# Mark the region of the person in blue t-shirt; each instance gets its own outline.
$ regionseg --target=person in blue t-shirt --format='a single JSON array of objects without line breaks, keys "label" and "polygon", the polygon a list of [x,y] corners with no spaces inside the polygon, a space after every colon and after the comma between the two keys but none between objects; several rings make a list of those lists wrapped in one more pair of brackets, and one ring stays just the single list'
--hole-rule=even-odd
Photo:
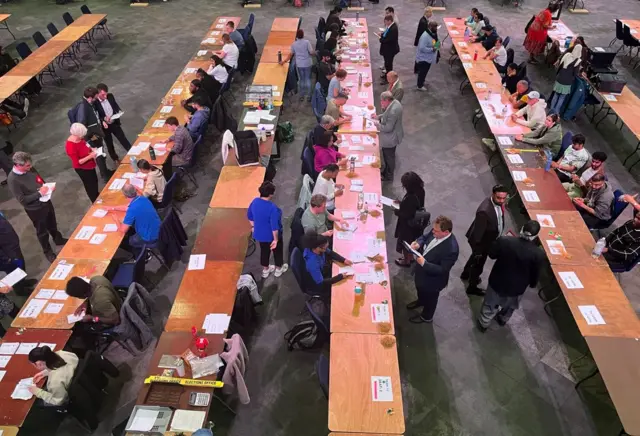
[{"label": "person in blue t-shirt", "polygon": [[[252,226],[254,239],[259,242],[260,248],[260,262],[263,267],[262,277],[267,278],[272,271],[275,277],[279,277],[288,270],[288,264],[283,263],[283,239],[282,210],[271,201],[276,189],[274,183],[265,180],[259,188],[260,197],[253,200],[250,205],[247,212],[247,217]],[[273,252],[275,260],[275,265],[269,265],[271,252]]]},{"label": "person in blue t-shirt", "polygon": [[305,285],[309,290],[315,289],[314,293],[321,295],[329,295],[331,290],[331,285],[349,277],[353,276],[353,273],[341,273],[335,276],[331,277],[330,272],[331,262],[335,261],[350,267],[354,263],[333,251],[329,247],[329,237],[317,233],[313,231],[308,231],[303,238],[303,245],[305,248],[303,254],[306,271],[308,275]]},{"label": "person in blue t-shirt", "polygon": [[133,250],[135,256],[145,244],[148,245],[157,242],[159,237],[161,222],[159,215],[150,200],[143,196],[138,196],[136,189],[133,185],[126,183],[122,189],[123,195],[131,200],[128,206],[103,207],[109,211],[126,211],[126,215],[121,223],[117,216],[112,213],[112,217],[118,226],[118,231],[126,234],[132,226],[135,231],[128,239],[128,244]]}]

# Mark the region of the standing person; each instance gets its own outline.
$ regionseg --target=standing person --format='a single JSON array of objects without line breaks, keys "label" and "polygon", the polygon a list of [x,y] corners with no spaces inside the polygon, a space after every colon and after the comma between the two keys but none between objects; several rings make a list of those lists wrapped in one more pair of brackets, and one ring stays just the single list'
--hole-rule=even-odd
[{"label": "standing person", "polygon": [[235,24],[231,21],[227,21],[225,25],[225,30],[228,35],[229,33],[230,38],[240,51],[243,48],[245,43],[242,34],[235,28]]},{"label": "standing person", "polygon": [[581,60],[582,46],[577,43],[572,51],[565,53],[558,62],[557,67],[556,78],[553,89],[554,94],[552,98],[550,110],[555,113],[560,114],[566,98],[571,92],[572,86],[576,78],[580,76],[582,59]]},{"label": "standing person", "polygon": [[[18,268],[26,272],[26,265],[24,256],[21,250],[19,238],[12,225],[0,211],[0,271],[9,274]],[[13,286],[15,292],[22,295],[29,294],[38,282],[37,280],[24,278]]]},{"label": "standing person", "polygon": [[464,268],[460,278],[468,281],[468,285],[466,293],[470,295],[484,295],[484,291],[477,286],[481,281],[481,276],[491,245],[503,232],[505,225],[504,207],[508,194],[507,188],[501,185],[497,185],[492,188],[492,195],[484,200],[479,206],[476,212],[475,218],[468,230],[466,234],[467,239],[472,250],[472,252]]},{"label": "standing person", "polygon": [[414,46],[418,46],[420,38],[425,31],[427,31],[429,22],[433,15],[432,8],[429,6],[425,8],[423,15],[420,19],[418,25],[414,41]]},{"label": "standing person", "polygon": [[552,14],[556,12],[559,6],[556,2],[550,2],[546,9],[537,14],[531,23],[530,23],[524,43],[524,47],[529,53],[528,63],[538,63],[536,57],[544,52],[547,42],[548,30],[553,27]]},{"label": "standing person", "polygon": [[131,144],[127,138],[121,126],[121,118],[114,119],[110,118],[115,114],[122,112],[121,108],[116,101],[114,95],[108,92],[107,84],[99,83],[96,88],[98,91],[96,98],[93,102],[95,108],[99,116],[103,128],[105,141],[109,155],[114,162],[119,166],[120,160],[114,148],[113,135],[117,138],[122,147],[127,151],[131,148]]},{"label": "standing person", "polygon": [[287,58],[282,60],[279,65],[282,65],[291,60],[291,58],[295,56],[295,64],[299,79],[300,102],[304,100],[305,94],[307,97],[307,101],[311,102],[311,75],[313,62],[312,57],[316,55],[309,40],[304,38],[304,32],[302,29],[298,29],[296,35],[296,40],[291,46],[291,51]]},{"label": "standing person", "polygon": [[425,80],[431,65],[437,62],[438,52],[440,44],[438,40],[437,29],[437,24],[435,21],[429,23],[428,29],[421,35],[418,43],[418,47],[416,51],[416,56],[415,63],[418,74],[417,83],[417,89],[420,91],[425,91],[429,90],[425,86]]},{"label": "standing person", "polygon": [[[260,197],[253,200],[249,206],[247,212],[247,216],[252,228],[253,238],[260,243],[260,262],[263,268],[262,277],[266,279],[273,271],[275,277],[279,277],[288,270],[288,264],[284,263],[283,258],[283,239],[282,210],[272,202],[276,189],[275,185],[271,181],[266,181],[258,188]],[[270,260],[271,252],[273,252],[275,265],[270,265]]]},{"label": "standing person", "polygon": [[149,198],[156,207],[162,203],[166,182],[165,176],[161,169],[152,165],[145,159],[141,159],[137,161],[137,166],[141,173],[145,175],[143,189],[136,188],[138,194]]},{"label": "standing person", "polygon": [[64,245],[67,241],[58,230],[55,212],[51,199],[40,202],[41,198],[52,193],[51,189],[44,185],[44,180],[32,166],[32,156],[28,153],[18,151],[13,156],[14,166],[8,178],[8,186],[14,196],[22,206],[35,227],[38,239],[46,258],[51,262],[55,261],[56,256],[49,242],[50,235],[58,247]]},{"label": "standing person", "polygon": [[414,172],[406,172],[401,178],[401,183],[405,193],[399,205],[399,210],[394,210],[394,214],[398,217],[394,236],[397,238],[396,251],[402,255],[401,259],[396,259],[395,262],[398,266],[405,267],[409,267],[413,258],[412,254],[405,248],[403,242],[410,243],[416,240],[422,233],[423,229],[418,227],[412,226],[412,221],[415,217],[417,211],[424,208],[425,197],[424,184],[423,180]]},{"label": "standing person", "polygon": [[507,236],[501,236],[492,244],[488,256],[495,261],[490,274],[487,289],[481,309],[476,320],[478,329],[484,334],[494,317],[500,326],[504,326],[518,307],[521,298],[528,286],[533,288],[537,285],[539,274],[544,258],[544,254],[535,242],[541,227],[537,221],[531,219],[522,228],[519,237]]},{"label": "standing person", "polygon": [[385,72],[393,71],[393,62],[395,55],[399,53],[400,49],[398,41],[399,36],[398,27],[391,15],[386,15],[384,19],[385,30],[379,35],[380,47],[379,53],[384,59],[384,71],[381,76],[382,80],[381,84],[387,84],[386,76]]},{"label": "standing person", "polygon": [[394,71],[391,71],[386,74],[386,78],[388,83],[388,91],[391,92],[394,98],[395,99],[400,102],[402,101],[404,94],[404,89],[403,84],[399,77],[398,73]]},{"label": "standing person", "polygon": [[317,76],[317,80],[320,84],[323,92],[325,96],[328,95],[329,86],[330,82],[334,77],[336,73],[336,69],[334,65],[330,62],[331,58],[331,53],[327,50],[320,50],[320,61],[317,66],[318,70]]},{"label": "standing person", "polygon": [[630,220],[607,235],[606,240],[606,245],[602,252],[604,258],[611,268],[625,268],[629,267],[631,262],[637,262],[640,251],[640,212],[634,211],[634,218]]},{"label": "standing person", "polygon": [[335,209],[335,198],[343,195],[344,191],[344,185],[336,185],[334,180],[337,176],[339,172],[339,165],[332,163],[325,166],[323,170],[319,174],[313,189],[312,195],[320,194],[325,196],[327,200],[327,209],[329,213],[333,213]]},{"label": "standing person", "polygon": [[95,170],[97,153],[86,144],[85,138],[87,134],[87,129],[82,123],[73,123],[70,128],[70,135],[66,141],[65,148],[67,154],[71,160],[73,168],[80,178],[82,182],[87,195],[92,203],[95,202],[99,195],[98,182],[98,178]]},{"label": "standing person", "polygon": [[229,72],[233,69],[237,68],[238,61],[239,55],[239,50],[238,48],[227,33],[222,35],[223,46],[222,49],[214,53],[222,59],[226,67]]},{"label": "standing person", "polygon": [[381,179],[384,181],[392,181],[395,169],[395,157],[396,148],[402,141],[404,135],[402,122],[403,108],[401,103],[394,99],[392,94],[388,91],[384,91],[381,95],[381,108],[385,111],[379,116],[373,115],[375,123],[379,131],[380,145],[384,161],[384,166],[381,172]]},{"label": "standing person", "polygon": [[[10,286],[4,286],[0,283],[0,322],[5,316],[9,316],[15,319],[19,313],[20,309],[15,303],[6,296],[13,288]],[[0,338],[4,337],[6,333],[6,329],[0,324]]]},{"label": "standing person", "polygon": [[422,255],[415,257],[416,263],[414,270],[415,274],[414,278],[418,299],[408,304],[406,309],[411,310],[422,307],[421,314],[408,318],[411,323],[432,323],[440,293],[448,284],[450,271],[458,259],[459,251],[457,240],[452,233],[452,221],[444,216],[438,216],[434,222],[432,231],[427,235],[420,236],[417,240],[411,243],[411,247]]}]

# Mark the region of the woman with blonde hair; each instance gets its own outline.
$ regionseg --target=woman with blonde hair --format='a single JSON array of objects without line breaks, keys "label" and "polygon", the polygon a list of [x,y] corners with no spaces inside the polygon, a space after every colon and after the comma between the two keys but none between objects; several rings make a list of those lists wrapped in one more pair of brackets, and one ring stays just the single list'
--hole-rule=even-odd
[{"label": "woman with blonde hair", "polygon": [[70,135],[66,141],[65,148],[67,154],[71,160],[74,169],[82,181],[85,190],[91,202],[95,202],[99,194],[97,173],[95,169],[96,165],[97,150],[90,148],[85,140],[87,133],[87,129],[82,123],[73,123],[70,128]]}]

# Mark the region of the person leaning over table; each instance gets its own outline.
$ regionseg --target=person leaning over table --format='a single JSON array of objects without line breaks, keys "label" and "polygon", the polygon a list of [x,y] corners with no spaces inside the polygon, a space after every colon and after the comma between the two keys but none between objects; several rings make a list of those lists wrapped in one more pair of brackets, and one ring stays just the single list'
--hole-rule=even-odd
[{"label": "person leaning over table", "polygon": [[53,262],[56,256],[49,242],[49,236],[53,238],[55,244],[62,247],[68,240],[62,236],[57,227],[57,222],[54,207],[50,199],[46,201],[40,201],[42,197],[51,194],[53,190],[44,185],[44,180],[32,166],[32,156],[28,153],[19,151],[14,153],[12,158],[14,165],[12,170],[8,176],[8,186],[13,195],[24,208],[27,214],[36,230],[38,240],[48,261]]},{"label": "person leaning over table", "polygon": [[320,194],[325,196],[327,200],[327,209],[329,213],[333,213],[335,209],[335,198],[343,195],[345,189],[344,185],[336,185],[335,180],[339,172],[339,165],[332,163],[325,166],[323,170],[319,174],[316,180],[312,194],[313,195]]},{"label": "person leaning over table", "polygon": [[573,202],[576,209],[580,214],[589,229],[593,229],[606,222],[611,218],[611,210],[612,204],[615,199],[614,194],[610,186],[605,180],[604,174],[595,174],[590,181],[589,187],[585,196],[574,198]]},{"label": "person leaning over table", "polygon": [[67,295],[80,299],[85,300],[73,313],[77,316],[84,312],[84,317],[78,322],[95,324],[100,323],[106,326],[112,327],[120,324],[120,311],[122,307],[122,300],[109,280],[103,276],[99,275],[91,278],[88,282],[82,277],[73,277],[67,282],[65,290]]},{"label": "person leaning over table", "polygon": [[336,70],[336,72],[334,77],[330,81],[328,86],[327,99],[327,104],[333,99],[337,98],[340,93],[347,95],[349,94],[349,88],[343,88],[341,83],[346,80],[347,76],[347,72],[343,69]]},{"label": "person leaning over table", "polygon": [[28,389],[32,394],[43,401],[45,405],[56,406],[60,406],[68,403],[68,390],[72,380],[79,361],[78,357],[73,353],[60,350],[54,353],[49,346],[40,346],[31,350],[28,355],[28,359],[35,367],[39,372],[33,376],[34,385],[46,378],[45,390],[31,385]]},{"label": "person leaning over table", "polygon": [[228,33],[222,35],[223,46],[221,50],[214,52],[223,60],[226,70],[230,72],[232,68],[237,68],[238,61],[239,55],[239,49],[231,39]]},{"label": "person leaning over table", "polygon": [[330,62],[331,58],[331,52],[324,49],[320,51],[320,61],[317,65],[317,80],[320,84],[324,95],[328,95],[330,81],[334,78],[336,73],[336,69],[334,65]]},{"label": "person leaning over table", "polygon": [[144,245],[151,245],[156,243],[159,237],[161,224],[160,218],[156,210],[150,200],[143,196],[138,195],[136,189],[133,185],[126,183],[122,189],[123,195],[131,202],[126,206],[108,206],[102,207],[108,211],[122,211],[126,212],[125,216],[122,223],[115,214],[111,214],[112,218],[118,227],[118,231],[126,235],[133,226],[135,232],[129,236],[127,243],[135,257],[139,253]]},{"label": "person leaning over table", "polygon": [[[266,279],[273,271],[275,277],[279,277],[288,270],[288,264],[284,263],[283,256],[284,243],[283,238],[282,213],[281,209],[273,202],[273,196],[276,190],[275,185],[269,181],[264,181],[258,189],[260,197],[253,200],[249,206],[247,212],[247,216],[252,228],[253,238],[260,243],[260,263],[263,268],[262,273],[262,277]],[[270,265],[270,260],[271,252],[273,252],[275,265]]]},{"label": "person leaning over table", "polygon": [[640,254],[640,212],[635,209],[633,218],[607,235],[606,240],[606,245],[602,253],[604,258],[608,263],[611,268],[626,268],[631,266],[631,262],[637,262]]},{"label": "person leaning over table", "polygon": [[182,126],[179,122],[176,117],[172,116],[166,119],[165,124],[173,134],[167,139],[159,141],[163,143],[174,142],[171,152],[173,156],[172,159],[172,166],[182,166],[188,164],[192,157],[194,149],[194,143],[189,132],[186,127]]},{"label": "person leaning over table", "polygon": [[567,148],[558,162],[552,162],[551,166],[555,171],[558,177],[562,183],[567,183],[572,181],[572,175],[578,172],[589,160],[589,153],[584,147],[586,140],[583,134],[577,134],[572,137],[572,146]]},{"label": "person leaning over table", "polygon": [[325,111],[325,115],[329,115],[335,120],[334,127],[340,126],[342,124],[350,122],[352,119],[352,115],[345,112],[343,108],[349,98],[347,94],[340,91],[337,96],[329,100]]},{"label": "person leaning over table", "polygon": [[482,34],[475,38],[471,43],[481,43],[484,49],[488,51],[494,47],[499,36],[496,31],[494,26],[489,25],[485,25],[482,29]]},{"label": "person leaning over table", "polygon": [[437,23],[433,21],[429,23],[428,27],[419,38],[418,44],[416,52],[415,64],[418,75],[417,80],[417,88],[420,92],[429,90],[424,86],[426,77],[432,65],[437,62],[438,52],[440,45],[437,33]]},{"label": "person leaning over table", "polygon": [[354,273],[341,273],[335,276],[331,276],[331,262],[337,262],[349,266],[353,265],[352,261],[345,258],[329,248],[329,237],[319,234],[314,231],[306,231],[302,239],[302,244],[304,248],[303,255],[305,263],[305,267],[308,277],[305,283],[310,293],[317,294],[324,296],[329,296],[331,292],[331,285],[340,281],[346,278],[352,277]]},{"label": "person leaning over table", "polygon": [[162,203],[166,182],[165,176],[162,170],[152,165],[145,159],[141,159],[137,161],[137,166],[141,173],[144,174],[144,185],[143,189],[136,188],[138,195],[142,195],[150,199],[152,203],[156,206]]},{"label": "person leaning over table", "polygon": [[219,95],[220,90],[222,86],[219,82],[209,75],[203,69],[199,68],[196,72],[196,77],[200,81],[202,88],[206,92],[210,102],[214,103],[217,99]]},{"label": "person leaning over table", "polygon": [[498,72],[502,74],[506,73],[507,55],[506,49],[503,45],[503,41],[501,37],[497,37],[494,47],[487,51],[487,52],[483,58],[492,60]]},{"label": "person leaning over table", "polygon": [[546,102],[540,98],[540,93],[536,91],[532,91],[527,94],[527,105],[515,113],[511,115],[511,119],[516,123],[534,129],[543,124],[546,118]]},{"label": "person leaning over table", "polygon": [[199,96],[194,98],[191,104],[196,111],[190,115],[186,114],[185,117],[186,127],[191,136],[192,140],[197,141],[198,136],[206,134],[206,127],[208,124],[210,116],[210,108],[206,106],[204,99]]},{"label": "person leaning over table", "polygon": [[607,154],[601,151],[597,151],[592,154],[591,159],[590,166],[584,170],[580,176],[576,174],[572,174],[571,177],[572,182],[564,182],[563,186],[567,192],[568,196],[571,198],[583,197],[587,192],[591,178],[596,174],[605,174],[605,168],[604,163],[607,159]]},{"label": "person leaning over table", "polygon": [[557,155],[561,149],[563,136],[561,124],[559,122],[559,114],[553,113],[546,117],[544,124],[529,132],[521,135],[516,135],[515,139],[524,143],[531,144],[541,148],[550,150],[553,156]]},{"label": "person leaning over table", "polygon": [[190,82],[189,86],[189,90],[192,95],[187,99],[181,101],[181,105],[191,114],[195,113],[196,110],[192,103],[196,98],[200,98],[204,105],[212,109],[212,103],[207,92],[203,87],[201,81],[197,79],[195,79]]},{"label": "person leaning over table", "polygon": [[99,195],[98,178],[96,171],[96,162],[97,152],[89,147],[84,139],[87,134],[87,129],[82,123],[73,123],[70,128],[70,135],[67,139],[65,146],[66,153],[71,160],[74,170],[82,181],[86,193],[92,203],[95,202]]},{"label": "person leaning over table", "polygon": [[227,21],[225,25],[225,30],[228,35],[233,42],[240,51],[243,48],[245,43],[242,34],[236,29],[233,21]]},{"label": "person leaning over table", "polygon": [[346,162],[346,158],[343,154],[339,153],[333,145],[333,133],[329,131],[325,131],[321,142],[313,146],[314,154],[314,168],[317,173],[320,173],[327,165],[332,164],[344,165]]},{"label": "person leaning over table", "polygon": [[340,142],[339,138],[334,132],[335,120],[332,116],[328,115],[323,115],[321,118],[319,123],[314,127],[313,134],[313,144],[320,144],[325,145],[326,142],[324,133],[328,131],[332,133],[332,137],[334,145]]},{"label": "person leaning over table", "polygon": [[211,76],[214,80],[218,82],[219,86],[220,87],[226,83],[228,79],[229,74],[225,67],[222,59],[215,54],[211,56],[211,63],[208,70],[207,69],[207,74]]},{"label": "person leaning over table", "polygon": [[392,181],[395,169],[396,151],[397,146],[401,143],[404,135],[402,122],[403,114],[403,108],[401,103],[394,99],[392,93],[385,91],[381,93],[380,103],[384,112],[380,115],[373,114],[374,123],[379,131],[380,146],[384,160],[380,178],[384,181]]},{"label": "person leaning over table", "polygon": [[332,214],[327,211],[327,198],[321,194],[316,194],[311,197],[309,205],[302,215],[301,222],[305,232],[313,231],[323,236],[329,237],[333,236],[333,230],[329,230],[327,222],[343,223],[346,221]]},{"label": "person leaning over table", "polygon": [[529,97],[527,95],[535,90],[532,88],[528,79],[520,79],[516,84],[516,90],[509,96],[509,101],[514,109],[520,110],[526,107]]},{"label": "person leaning over table", "polygon": [[[521,74],[519,74],[518,65],[512,62],[506,66],[506,74],[502,77],[501,81],[503,85],[509,93],[510,97],[517,92],[517,85],[521,80],[525,80],[527,83],[524,89],[523,95],[528,93],[528,83],[529,81],[527,77],[521,77]],[[521,109],[518,106],[517,109]],[[511,103],[514,104],[513,100]]]},{"label": "person leaning over table", "polygon": [[401,259],[396,259],[395,262],[398,266],[405,267],[409,267],[413,259],[412,255],[405,247],[403,242],[410,243],[414,241],[422,235],[423,229],[412,226],[411,222],[415,217],[417,211],[424,207],[425,195],[423,180],[414,172],[407,172],[401,176],[401,185],[406,192],[399,204],[399,208],[393,212],[398,217],[394,235],[397,239],[396,247],[396,251],[402,255]]}]

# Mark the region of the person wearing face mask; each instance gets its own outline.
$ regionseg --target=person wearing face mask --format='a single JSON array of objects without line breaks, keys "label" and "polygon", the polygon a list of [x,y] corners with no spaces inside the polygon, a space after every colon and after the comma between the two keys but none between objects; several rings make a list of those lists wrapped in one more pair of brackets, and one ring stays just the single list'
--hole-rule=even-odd
[{"label": "person wearing face mask", "polygon": [[74,353],[63,351],[53,352],[49,346],[41,346],[33,349],[29,352],[28,359],[39,371],[33,378],[34,385],[38,383],[46,378],[45,389],[39,388],[31,385],[28,389],[32,394],[43,401],[46,405],[55,406],[67,404],[69,395],[68,390],[74,375],[75,370],[78,365],[78,358]]},{"label": "person wearing face mask", "polygon": [[531,219],[521,229],[519,237],[507,236],[501,236],[492,244],[488,254],[491,259],[496,259],[490,274],[487,289],[480,312],[477,317],[476,322],[478,329],[484,334],[494,317],[500,326],[504,326],[518,307],[522,296],[528,287],[536,287],[540,270],[545,257],[543,252],[535,242],[541,227],[537,221]]}]

